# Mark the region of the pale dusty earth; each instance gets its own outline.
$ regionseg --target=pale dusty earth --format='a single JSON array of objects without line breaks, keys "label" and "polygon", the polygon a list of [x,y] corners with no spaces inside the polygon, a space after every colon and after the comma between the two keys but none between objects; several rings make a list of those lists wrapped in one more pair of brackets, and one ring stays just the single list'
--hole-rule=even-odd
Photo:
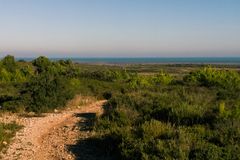
[{"label": "pale dusty earth", "polygon": [[91,119],[101,114],[103,110],[102,109],[103,104],[107,101],[101,100],[93,103],[72,109],[65,110],[60,112],[56,111],[58,113],[48,113],[41,117],[24,117],[13,115],[12,116],[0,117],[0,122],[8,122],[13,121],[24,126],[21,130],[17,132],[15,137],[13,138],[12,142],[4,153],[1,153],[1,158],[4,160],[62,160],[85,159],[99,159],[92,155],[91,151],[84,143],[79,143],[79,140],[84,140],[94,135],[93,131],[88,128],[92,122]]}]

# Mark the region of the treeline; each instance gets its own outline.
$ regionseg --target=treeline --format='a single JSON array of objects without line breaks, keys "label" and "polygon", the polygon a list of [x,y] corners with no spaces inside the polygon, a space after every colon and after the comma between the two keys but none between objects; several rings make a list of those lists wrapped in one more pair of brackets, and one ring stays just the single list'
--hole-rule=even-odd
[{"label": "treeline", "polygon": [[0,62],[0,81],[3,82],[24,82],[28,80],[34,73],[33,68],[28,66],[29,65],[21,65],[15,61],[14,57],[9,55],[9,56],[4,57]]},{"label": "treeline", "polygon": [[[8,55],[0,61],[0,109],[15,112],[19,112],[24,111],[31,112],[31,111],[39,113],[44,112],[51,111],[56,108],[64,106],[68,100],[78,93],[85,95],[95,96],[99,98],[106,98],[112,95],[112,90],[116,91],[120,91],[120,88],[125,88],[124,85],[127,80],[133,75],[124,70],[113,70],[109,69],[92,71],[93,70],[81,70],[81,67],[70,60],[66,60],[52,61],[47,58],[42,56],[37,58],[30,62],[18,61],[17,62],[13,56]],[[118,84],[115,82],[123,82]]]},{"label": "treeline", "polygon": [[106,81],[113,82],[118,80],[129,79],[131,75],[125,70],[114,70],[107,69],[103,70],[89,71],[85,71],[81,72],[80,77],[91,78],[89,79],[94,79],[102,81]]},{"label": "treeline", "polygon": [[0,65],[0,86],[1,91],[0,100],[1,109],[4,110],[15,111],[13,112],[24,111],[43,112],[50,111],[57,107],[63,107],[67,101],[72,98],[76,93],[79,84],[79,80],[75,79],[79,73],[79,69],[75,67],[73,63],[70,60],[53,62],[45,57],[40,57],[36,59],[31,62],[16,62],[13,56],[7,56],[1,60]]}]

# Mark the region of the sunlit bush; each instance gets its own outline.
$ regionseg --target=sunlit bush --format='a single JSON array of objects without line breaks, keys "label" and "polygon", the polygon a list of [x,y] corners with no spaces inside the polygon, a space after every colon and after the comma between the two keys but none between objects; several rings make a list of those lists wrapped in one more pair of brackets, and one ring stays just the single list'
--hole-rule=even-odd
[{"label": "sunlit bush", "polygon": [[154,75],[152,79],[154,84],[157,85],[166,85],[170,84],[173,80],[173,77],[170,75],[162,71],[158,73],[159,74]]},{"label": "sunlit bush", "polygon": [[225,88],[235,88],[240,89],[240,74],[235,71],[231,71],[219,70],[210,67],[204,68],[195,72],[193,72],[183,78],[187,82],[191,82],[196,83],[196,82],[200,84],[208,87],[215,86]]}]

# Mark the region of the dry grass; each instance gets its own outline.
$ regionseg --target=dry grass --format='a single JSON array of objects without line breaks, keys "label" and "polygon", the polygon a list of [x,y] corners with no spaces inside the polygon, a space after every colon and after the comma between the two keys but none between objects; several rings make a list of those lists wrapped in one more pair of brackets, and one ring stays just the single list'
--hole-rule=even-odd
[{"label": "dry grass", "polygon": [[7,147],[9,145],[10,141],[17,131],[23,127],[21,126],[20,126],[15,123],[10,123],[6,124],[4,123],[0,123],[0,151],[1,151]]},{"label": "dry grass", "polygon": [[71,109],[78,108],[82,106],[90,104],[97,101],[97,99],[93,97],[78,95],[76,95],[73,99],[68,102],[66,106],[67,109]]}]

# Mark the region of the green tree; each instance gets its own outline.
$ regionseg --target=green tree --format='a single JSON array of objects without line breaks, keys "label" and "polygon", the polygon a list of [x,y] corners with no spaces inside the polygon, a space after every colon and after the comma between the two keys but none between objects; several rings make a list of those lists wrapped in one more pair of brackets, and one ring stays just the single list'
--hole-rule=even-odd
[{"label": "green tree", "polygon": [[44,112],[59,107],[63,107],[67,101],[68,100],[74,97],[74,90],[75,92],[73,85],[77,84],[76,83],[67,78],[60,75],[58,75],[52,74],[48,72],[44,72],[31,80],[27,85],[26,93],[27,93],[24,98],[25,102],[28,107],[27,108],[28,111],[40,112]]},{"label": "green tree", "polygon": [[16,64],[14,56],[8,55],[2,59],[2,65],[7,71],[11,72],[15,72],[17,67],[17,64]]},{"label": "green tree", "polygon": [[32,63],[37,69],[38,73],[45,72],[43,71],[48,71],[51,66],[52,66],[52,63],[47,57],[41,56],[39,57],[32,62]]}]

